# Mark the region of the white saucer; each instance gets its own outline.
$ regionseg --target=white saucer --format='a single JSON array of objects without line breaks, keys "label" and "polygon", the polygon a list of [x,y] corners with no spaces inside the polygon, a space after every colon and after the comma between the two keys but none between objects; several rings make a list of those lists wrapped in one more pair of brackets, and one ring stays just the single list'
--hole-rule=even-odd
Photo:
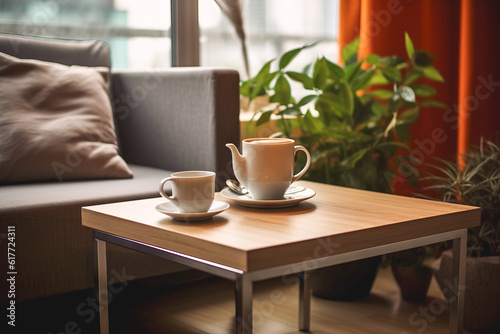
[{"label": "white saucer", "polygon": [[305,188],[301,191],[293,193],[286,193],[284,199],[278,200],[256,200],[252,198],[250,194],[244,195],[239,195],[235,193],[226,187],[219,193],[225,197],[234,200],[240,205],[248,207],[259,208],[280,208],[289,207],[297,204],[302,201],[306,200],[313,197],[316,194],[315,191],[309,188]]},{"label": "white saucer", "polygon": [[171,217],[176,220],[187,222],[191,222],[207,220],[220,213],[226,210],[230,205],[227,203],[219,201],[214,201],[208,212],[194,213],[181,213],[179,209],[175,205],[170,202],[166,202],[158,205],[154,208],[158,211]]}]

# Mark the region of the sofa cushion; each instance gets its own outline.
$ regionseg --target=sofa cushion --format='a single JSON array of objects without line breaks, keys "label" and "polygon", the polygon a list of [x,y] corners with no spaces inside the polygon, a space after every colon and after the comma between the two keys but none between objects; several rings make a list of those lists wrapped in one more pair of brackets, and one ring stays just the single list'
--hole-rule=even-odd
[{"label": "sofa cushion", "polygon": [[55,39],[43,37],[25,36],[14,34],[0,33],[0,52],[24,59],[35,59],[68,65],[97,66],[111,67],[111,62],[109,48],[105,41],[94,40]]},{"label": "sofa cushion", "polygon": [[55,180],[61,181],[106,178],[132,178],[132,173],[118,153],[117,142],[108,93],[109,77],[109,69],[105,67],[96,67],[70,66],[35,60],[22,60],[0,52],[0,184]]},{"label": "sofa cushion", "polygon": [[[83,206],[155,197],[160,197],[158,190],[160,182],[163,178],[169,176],[171,172],[160,169],[130,164],[130,168],[134,174],[134,179],[104,179],[80,181],[56,182],[46,182],[4,185],[0,189],[0,216],[4,217],[8,215],[21,214],[34,210],[50,208],[60,208],[72,206]],[[166,191],[170,191],[168,182],[165,187]]]}]

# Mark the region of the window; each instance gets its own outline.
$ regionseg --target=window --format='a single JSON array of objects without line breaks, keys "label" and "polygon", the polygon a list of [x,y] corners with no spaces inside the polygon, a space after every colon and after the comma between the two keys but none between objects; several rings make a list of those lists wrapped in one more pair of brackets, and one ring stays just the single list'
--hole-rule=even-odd
[{"label": "window", "polygon": [[[111,46],[113,67],[139,69],[172,66],[171,35],[171,1],[161,0],[0,0],[0,31],[28,35],[66,38],[103,39]],[[243,0],[244,25],[247,35],[247,41],[251,74],[255,74],[265,61],[278,56],[285,50],[316,41],[322,41],[313,49],[308,50],[309,56],[302,57],[309,61],[314,54],[323,54],[331,59],[337,59],[338,11],[340,0]],[[202,66],[221,66],[235,68],[241,73],[242,78],[246,78],[240,44],[232,26],[213,0],[198,0],[200,36],[200,62]],[[188,29],[198,29],[198,22],[194,19],[187,24]],[[184,6],[188,0],[171,0],[180,3]],[[181,16],[179,18],[185,20],[195,16]],[[296,67],[301,67],[300,58],[295,63]],[[185,28],[187,22],[181,22]],[[191,0],[194,5],[197,0]]]},{"label": "window", "polygon": [[[287,50],[317,41],[322,41],[316,46],[306,51],[307,55],[303,55],[293,62],[299,71],[306,64],[300,60],[303,59],[309,63],[314,55],[324,55],[336,61],[338,53],[338,46],[337,42],[339,15],[339,0],[248,0],[243,2],[243,18],[247,39],[250,69],[250,75],[255,75],[262,65],[267,61],[278,56]],[[228,19],[222,14],[214,0],[199,0],[199,18],[201,33],[200,44],[201,66],[226,66],[238,69],[242,77],[246,77],[240,43]]]},{"label": "window", "polygon": [[64,38],[98,39],[105,40],[111,47],[112,64],[114,68],[145,68],[171,66],[170,19],[170,2],[163,0],[63,0],[0,0],[0,31],[4,32],[28,35]]}]

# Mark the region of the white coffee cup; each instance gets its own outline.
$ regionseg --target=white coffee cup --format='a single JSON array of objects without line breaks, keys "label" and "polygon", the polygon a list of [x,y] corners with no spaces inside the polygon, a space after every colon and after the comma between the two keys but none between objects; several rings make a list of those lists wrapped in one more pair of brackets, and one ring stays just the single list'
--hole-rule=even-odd
[{"label": "white coffee cup", "polygon": [[[306,172],[310,165],[311,159],[310,155],[306,148],[299,145],[295,145],[294,139],[280,138],[250,138],[242,141],[242,152],[241,156],[233,144],[225,145],[231,149],[233,157],[233,166],[236,178],[248,189],[252,197],[257,200],[279,200],[284,198],[284,194],[291,184],[297,180]],[[307,158],[306,163],[302,170],[298,173],[294,175],[295,156],[298,151],[303,151]]]},{"label": "white coffee cup", "polygon": [[[210,171],[183,171],[171,174],[171,176],[164,179],[160,182],[159,191],[162,196],[178,207],[181,213],[196,213],[207,212],[210,208],[213,202],[215,195],[215,173]],[[167,195],[164,190],[164,184],[171,181],[172,185],[172,196]]]}]

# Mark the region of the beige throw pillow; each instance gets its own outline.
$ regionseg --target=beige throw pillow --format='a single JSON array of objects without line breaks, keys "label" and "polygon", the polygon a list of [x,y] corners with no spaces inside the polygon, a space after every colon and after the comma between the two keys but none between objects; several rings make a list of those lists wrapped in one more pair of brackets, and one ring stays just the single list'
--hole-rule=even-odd
[{"label": "beige throw pillow", "polygon": [[109,69],[105,67],[94,67],[70,66],[34,60],[22,60],[0,52],[0,184],[54,180],[60,181],[105,178],[130,178],[133,174],[118,153],[117,142],[108,93]]}]

